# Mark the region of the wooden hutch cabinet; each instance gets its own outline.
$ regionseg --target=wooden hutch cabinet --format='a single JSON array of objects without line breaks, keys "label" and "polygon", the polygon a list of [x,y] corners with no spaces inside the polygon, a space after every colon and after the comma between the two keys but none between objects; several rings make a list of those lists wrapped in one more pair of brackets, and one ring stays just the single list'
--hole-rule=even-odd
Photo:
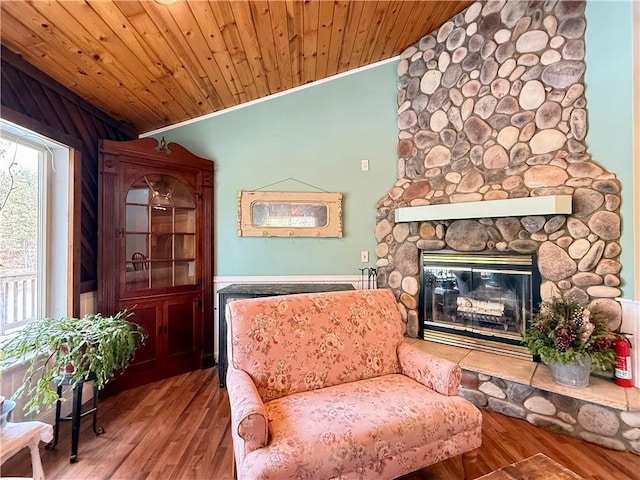
[{"label": "wooden hutch cabinet", "polygon": [[213,272],[212,219],[213,162],[196,156],[178,144],[148,138],[124,142],[100,140],[99,173],[98,311],[107,315],[126,308],[134,313],[131,320],[143,326],[149,335],[146,345],[137,351],[134,361],[123,375],[118,375],[112,380],[111,393],[214,364],[214,334],[212,310],[212,276]]}]

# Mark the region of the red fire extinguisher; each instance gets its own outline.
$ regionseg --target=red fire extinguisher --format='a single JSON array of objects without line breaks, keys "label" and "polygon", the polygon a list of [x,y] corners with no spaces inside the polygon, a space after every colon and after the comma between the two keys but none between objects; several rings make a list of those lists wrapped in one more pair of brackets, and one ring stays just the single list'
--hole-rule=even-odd
[{"label": "red fire extinguisher", "polygon": [[616,384],[622,387],[632,387],[631,354],[631,344],[629,338],[620,335],[614,343],[614,349],[616,354],[615,377]]}]

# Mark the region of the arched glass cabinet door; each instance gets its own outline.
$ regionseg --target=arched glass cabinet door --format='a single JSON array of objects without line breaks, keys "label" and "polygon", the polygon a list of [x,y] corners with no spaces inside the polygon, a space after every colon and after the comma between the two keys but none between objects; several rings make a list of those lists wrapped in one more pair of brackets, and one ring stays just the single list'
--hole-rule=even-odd
[{"label": "arched glass cabinet door", "polygon": [[193,193],[186,184],[174,176],[163,174],[147,174],[137,179],[128,190],[125,201],[125,290],[162,289],[197,284],[196,263],[196,206]]}]

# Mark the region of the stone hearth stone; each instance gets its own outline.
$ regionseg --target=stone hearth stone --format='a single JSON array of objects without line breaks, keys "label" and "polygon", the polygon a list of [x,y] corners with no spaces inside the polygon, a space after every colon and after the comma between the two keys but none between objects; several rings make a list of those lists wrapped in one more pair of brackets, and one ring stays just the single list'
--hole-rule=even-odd
[{"label": "stone hearth stone", "polygon": [[526,413],[524,409],[507,401],[502,400],[495,398],[488,398],[488,409],[507,416],[524,419],[526,417]]},{"label": "stone hearth stone", "polygon": [[626,393],[624,388],[617,387],[609,380],[602,379],[592,375],[590,380],[588,389],[579,389],[558,384],[552,379],[550,372],[547,366],[539,363],[531,382],[532,387],[551,392],[575,398],[579,398],[585,401],[621,410],[626,410],[627,404]]},{"label": "stone hearth stone", "polygon": [[487,381],[480,384],[478,390],[484,393],[490,397],[501,399],[505,399],[506,395],[504,391],[497,386],[496,384],[489,381]]},{"label": "stone hearth stone", "polygon": [[593,433],[601,435],[612,436],[617,434],[620,427],[620,423],[617,416],[611,411],[601,406],[590,404],[586,404],[581,407],[578,413],[578,421],[583,427]]},{"label": "stone hearth stone", "polygon": [[488,403],[487,396],[481,392],[477,390],[460,387],[458,393],[459,396],[470,402],[479,408],[483,408],[487,406]]},{"label": "stone hearth stone", "polygon": [[432,342],[428,342],[420,339],[412,338],[405,338],[404,341],[417,347],[424,351],[441,358],[446,359],[455,363],[460,363],[461,360],[469,354],[469,350],[465,348],[448,345]]},{"label": "stone hearth stone", "polygon": [[632,427],[640,428],[640,412],[635,412],[629,411],[631,412],[624,412],[620,415],[625,425]]},{"label": "stone hearth stone", "polygon": [[511,401],[515,403],[522,404],[526,398],[530,396],[534,391],[534,390],[531,386],[515,382],[510,384],[507,388],[507,398]]},{"label": "stone hearth stone", "polygon": [[526,384],[530,383],[536,368],[536,364],[530,361],[515,358],[511,358],[497,366],[496,360],[502,358],[506,359],[509,357],[505,357],[476,350],[471,350],[459,363],[463,369],[490,375],[495,375],[498,368],[500,372],[500,378]]},{"label": "stone hearth stone", "polygon": [[527,415],[526,420],[530,423],[536,426],[549,429],[556,432],[565,433],[570,433],[574,431],[574,427],[572,425],[550,416],[548,416],[532,413]]},{"label": "stone hearth stone", "polygon": [[613,438],[606,437],[589,432],[580,432],[579,437],[589,442],[597,444],[610,449],[624,451],[625,447],[622,442]]}]

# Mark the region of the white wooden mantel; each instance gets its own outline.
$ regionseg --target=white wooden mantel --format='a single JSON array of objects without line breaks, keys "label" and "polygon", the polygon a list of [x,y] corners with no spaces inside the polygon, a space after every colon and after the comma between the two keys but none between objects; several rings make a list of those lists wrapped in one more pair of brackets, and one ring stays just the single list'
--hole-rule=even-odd
[{"label": "white wooden mantel", "polygon": [[395,223],[404,222],[442,220],[511,217],[519,217],[537,215],[572,214],[572,195],[548,195],[531,197],[444,204],[407,207],[400,207],[395,210]]}]

